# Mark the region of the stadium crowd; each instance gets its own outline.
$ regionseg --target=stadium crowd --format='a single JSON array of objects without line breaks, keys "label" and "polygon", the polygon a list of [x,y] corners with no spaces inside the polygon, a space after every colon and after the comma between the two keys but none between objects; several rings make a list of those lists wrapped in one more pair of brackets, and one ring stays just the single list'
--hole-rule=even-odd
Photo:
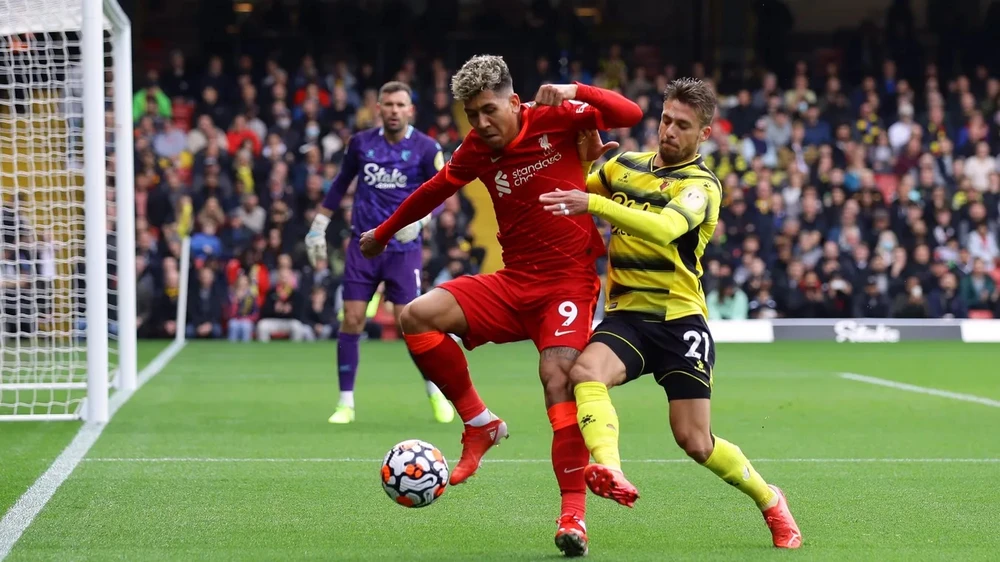
[{"label": "stadium crowd", "polygon": [[[766,72],[755,83],[719,93],[720,107],[711,138],[702,148],[703,161],[725,184],[724,208],[717,232],[706,252],[704,285],[712,318],[898,317],[923,318],[1000,315],[997,227],[1000,204],[1000,81],[980,66],[968,75],[942,76],[935,65],[926,66],[921,80],[902,79],[893,60],[885,60],[879,72],[848,84],[835,63],[820,69],[798,61],[791,81]],[[335,334],[344,251],[350,241],[351,197],[346,197],[329,230],[330,261],[311,268],[301,243],[354,131],[379,125],[376,90],[382,81],[370,65],[303,57],[294,67],[242,55],[232,64],[212,56],[197,73],[181,53],[173,53],[163,68],[150,71],[134,99],[136,166],[138,308],[141,337],[166,337],[184,328],[191,337],[269,338],[275,333],[298,339],[328,338]],[[556,67],[545,56],[538,59],[535,75],[517,77],[518,92],[529,99],[539,84],[574,80],[619,89],[643,108],[646,117],[635,129],[610,131],[605,137],[621,142],[621,150],[656,150],[661,91],[679,70],[631,67],[626,52],[614,45],[592,66],[576,60]],[[424,290],[460,274],[477,272],[484,254],[469,230],[473,206],[458,194],[425,230]],[[422,65],[409,58],[394,76],[414,87],[415,125],[439,141],[447,158],[460,141],[449,91],[450,71],[439,58]],[[180,238],[190,232],[194,262],[186,327],[176,326]],[[686,74],[712,81],[703,64],[695,64]],[[371,336],[385,326],[372,306]]]}]

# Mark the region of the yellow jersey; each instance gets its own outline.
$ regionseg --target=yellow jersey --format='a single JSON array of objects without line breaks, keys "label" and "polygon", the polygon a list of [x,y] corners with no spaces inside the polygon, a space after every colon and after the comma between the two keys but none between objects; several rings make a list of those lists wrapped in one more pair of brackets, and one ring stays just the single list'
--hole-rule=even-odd
[{"label": "yellow jersey", "polygon": [[608,161],[596,172],[588,176],[589,212],[610,222],[614,228],[608,249],[609,269],[606,290],[606,311],[610,313],[618,311],[640,312],[669,320],[698,314],[706,318],[708,313],[701,278],[703,271],[700,261],[717,225],[722,197],[722,186],[715,174],[705,165],[700,155],[678,165],[657,168],[653,166],[655,152],[625,152]]}]

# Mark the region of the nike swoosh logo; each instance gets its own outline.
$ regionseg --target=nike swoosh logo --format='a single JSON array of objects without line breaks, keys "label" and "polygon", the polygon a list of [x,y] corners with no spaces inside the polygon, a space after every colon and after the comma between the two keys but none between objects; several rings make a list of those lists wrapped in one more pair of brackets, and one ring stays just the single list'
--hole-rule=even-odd
[{"label": "nike swoosh logo", "polygon": [[558,330],[554,332],[556,337],[561,336],[569,334],[577,332],[574,330],[563,331]]},{"label": "nike swoosh logo", "polygon": [[492,163],[496,163],[498,161],[503,157],[501,156],[499,156],[495,158],[494,157],[490,157],[490,159]]},{"label": "nike swoosh logo", "polygon": [[576,467],[578,468],[568,469],[564,469],[564,471],[563,472],[567,474],[582,470],[586,467]]}]

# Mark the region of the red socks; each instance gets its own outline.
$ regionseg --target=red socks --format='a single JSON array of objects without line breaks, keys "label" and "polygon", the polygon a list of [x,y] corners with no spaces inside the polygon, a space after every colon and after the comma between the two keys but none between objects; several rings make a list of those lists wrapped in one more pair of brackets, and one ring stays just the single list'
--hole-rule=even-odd
[{"label": "red socks", "polygon": [[416,365],[426,379],[436,384],[446,398],[452,402],[463,422],[467,422],[484,411],[486,407],[473,386],[464,353],[452,338],[441,332],[429,332],[415,335],[404,335],[404,339]]},{"label": "red socks", "polygon": [[[467,422],[484,411],[486,407],[473,386],[464,353],[454,340],[439,331],[403,336],[416,364],[427,380],[433,382],[454,405],[463,422]],[[574,401],[557,404],[548,409],[548,414],[553,431],[552,453],[552,463],[561,494],[561,514],[571,514],[583,519],[586,511],[586,487],[583,470],[590,460],[590,455],[577,423],[577,409]]]},{"label": "red socks", "polygon": [[575,402],[563,402],[552,406],[547,412],[553,429],[552,456],[553,469],[561,491],[561,514],[571,514],[583,519],[586,511],[586,487],[583,470],[590,460],[590,455],[577,423],[577,410]]}]

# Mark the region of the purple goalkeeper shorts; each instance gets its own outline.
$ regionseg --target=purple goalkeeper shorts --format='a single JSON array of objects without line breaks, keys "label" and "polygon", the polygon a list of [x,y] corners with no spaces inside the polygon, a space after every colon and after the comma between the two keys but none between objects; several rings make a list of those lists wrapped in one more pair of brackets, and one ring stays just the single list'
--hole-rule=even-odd
[{"label": "purple goalkeeper shorts", "polygon": [[385,252],[371,260],[363,258],[357,239],[352,239],[348,246],[343,283],[343,300],[370,302],[381,282],[385,282],[385,298],[390,302],[401,305],[407,304],[419,296],[422,262],[422,252],[420,248],[403,252]]}]

